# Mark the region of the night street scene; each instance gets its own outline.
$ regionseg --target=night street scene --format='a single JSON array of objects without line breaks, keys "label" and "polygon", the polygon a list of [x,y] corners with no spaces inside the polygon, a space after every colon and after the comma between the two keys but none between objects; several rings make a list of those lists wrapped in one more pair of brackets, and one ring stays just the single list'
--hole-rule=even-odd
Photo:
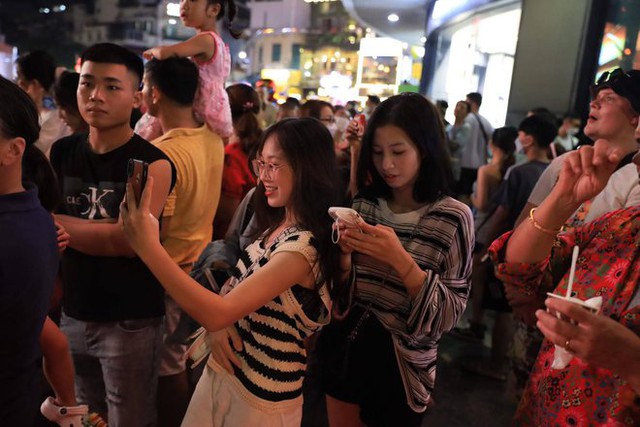
[{"label": "night street scene", "polygon": [[0,325],[0,427],[331,427],[640,426],[640,0],[16,0],[0,0]]}]

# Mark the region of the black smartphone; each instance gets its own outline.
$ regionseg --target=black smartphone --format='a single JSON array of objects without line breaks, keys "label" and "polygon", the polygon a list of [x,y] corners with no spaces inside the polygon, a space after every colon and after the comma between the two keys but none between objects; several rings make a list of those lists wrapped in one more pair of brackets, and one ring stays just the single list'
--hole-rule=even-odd
[{"label": "black smartphone", "polygon": [[139,205],[141,197],[144,187],[146,183],[148,171],[148,163],[140,160],[134,159],[129,159],[127,170],[127,183],[131,184],[134,194],[136,202],[136,205]]}]

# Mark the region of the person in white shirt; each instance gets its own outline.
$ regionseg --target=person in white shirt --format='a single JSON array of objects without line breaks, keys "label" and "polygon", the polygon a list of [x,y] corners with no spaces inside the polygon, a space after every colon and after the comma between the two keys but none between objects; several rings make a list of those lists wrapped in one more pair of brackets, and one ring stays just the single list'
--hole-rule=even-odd
[{"label": "person in white shirt", "polygon": [[579,141],[575,135],[578,133],[581,125],[581,119],[575,112],[568,112],[563,116],[561,124],[558,129],[558,135],[553,143],[559,144],[568,151],[572,150],[577,147]]},{"label": "person in white shirt", "polygon": [[462,149],[460,156],[460,179],[458,185],[458,195],[463,198],[468,197],[472,192],[472,187],[477,178],[477,172],[478,168],[487,163],[487,144],[493,132],[493,127],[487,119],[479,114],[479,109],[482,102],[482,94],[475,92],[467,94],[466,101],[471,107],[471,111],[464,120],[471,128],[471,134],[468,142]]}]

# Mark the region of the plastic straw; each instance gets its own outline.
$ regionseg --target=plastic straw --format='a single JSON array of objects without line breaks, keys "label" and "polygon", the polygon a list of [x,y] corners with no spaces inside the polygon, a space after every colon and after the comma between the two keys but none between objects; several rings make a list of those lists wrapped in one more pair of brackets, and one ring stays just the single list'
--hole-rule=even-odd
[{"label": "plastic straw", "polygon": [[571,297],[576,267],[578,255],[579,253],[579,248],[578,246],[574,246],[572,254],[572,259],[571,264],[568,284],[566,293],[566,297]]}]

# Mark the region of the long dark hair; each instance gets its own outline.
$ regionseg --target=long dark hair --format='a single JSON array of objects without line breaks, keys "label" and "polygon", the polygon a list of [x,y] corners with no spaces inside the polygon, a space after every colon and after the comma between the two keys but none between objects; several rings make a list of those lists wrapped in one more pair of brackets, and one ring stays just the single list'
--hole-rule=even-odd
[{"label": "long dark hair", "polygon": [[[310,231],[314,236],[321,276],[320,284],[325,281],[330,284],[330,292],[333,298],[336,291],[335,287],[339,282],[339,249],[331,240],[332,220],[327,212],[329,207],[339,205],[341,194],[339,189],[337,164],[331,135],[322,123],[312,118],[299,119],[285,119],[272,125],[265,133],[258,149],[261,152],[267,139],[274,138],[283,152],[293,172],[294,181],[290,204],[301,228]],[[269,233],[275,230],[285,218],[285,207],[275,208],[268,206],[264,185],[260,182],[257,186],[253,199],[258,226],[257,234]]]},{"label": "long dark hair", "polygon": [[244,84],[235,84],[226,88],[229,100],[234,131],[236,135],[239,139],[242,150],[247,155],[250,160],[255,157],[255,152],[262,136],[263,132],[257,117],[260,110],[260,100],[257,93],[251,86]]},{"label": "long dark hair", "polygon": [[505,155],[503,162],[500,169],[501,178],[503,179],[508,169],[515,164],[515,152],[516,148],[515,141],[518,135],[518,132],[515,127],[508,126],[494,130],[491,140],[492,145],[502,150]]},{"label": "long dark hair", "polygon": [[388,98],[375,109],[363,137],[361,152],[356,175],[357,186],[363,196],[370,198],[382,197],[388,199],[391,195],[391,189],[377,171],[372,158],[375,133],[378,128],[390,125],[395,126],[403,130],[416,146],[421,160],[418,176],[413,189],[413,197],[416,202],[430,203],[451,194],[452,188],[453,176],[445,142],[444,127],[441,116],[435,106],[423,96],[415,93],[405,93]]}]

